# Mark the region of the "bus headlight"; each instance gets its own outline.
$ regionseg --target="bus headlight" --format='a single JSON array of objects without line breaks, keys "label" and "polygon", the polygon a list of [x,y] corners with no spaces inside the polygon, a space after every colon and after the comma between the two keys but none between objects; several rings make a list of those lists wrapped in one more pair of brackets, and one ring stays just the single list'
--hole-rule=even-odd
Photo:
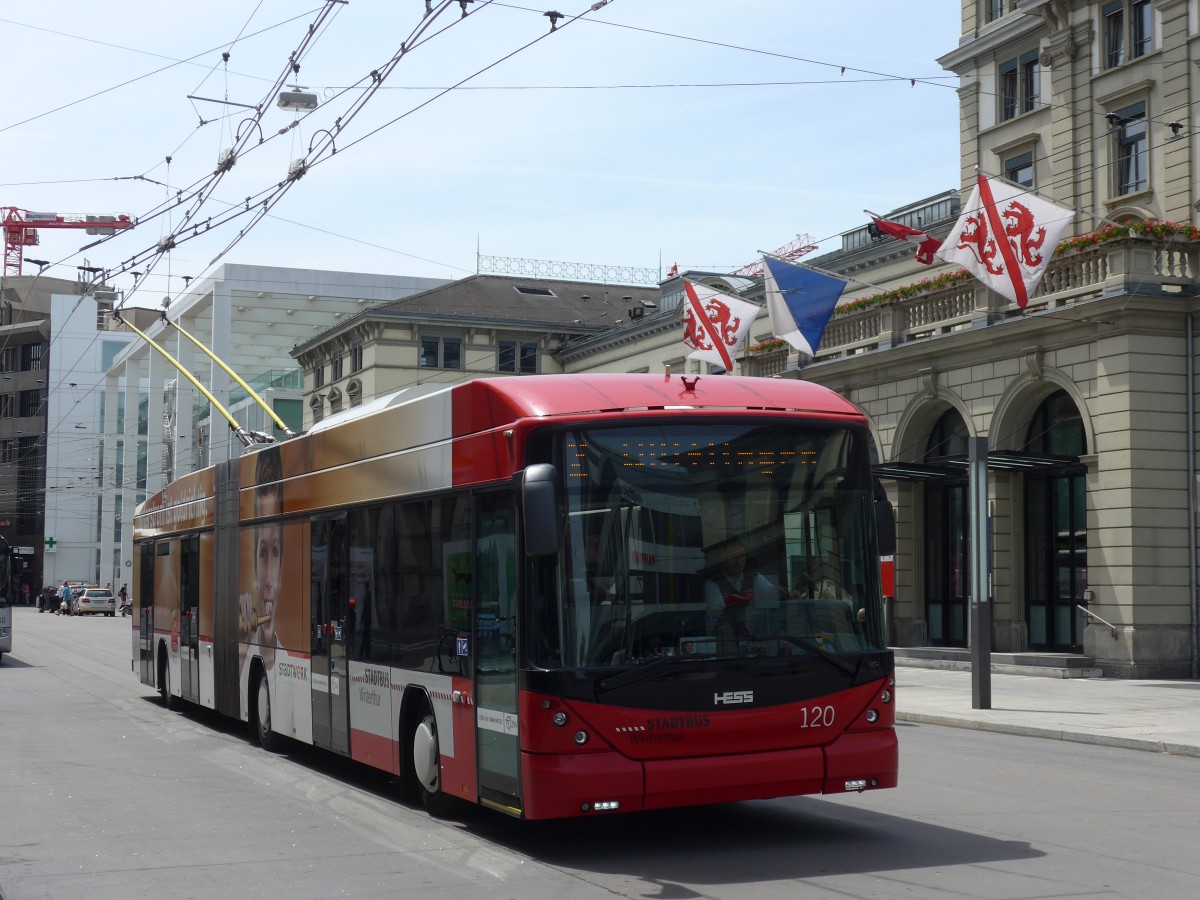
[{"label": "bus headlight", "polygon": [[580,730],[575,733],[573,737],[576,744],[581,746],[587,743],[589,739],[587,732]]},{"label": "bus headlight", "polygon": [[562,711],[557,711],[552,717],[552,721],[554,725],[561,727],[565,725],[568,718],[566,713]]}]

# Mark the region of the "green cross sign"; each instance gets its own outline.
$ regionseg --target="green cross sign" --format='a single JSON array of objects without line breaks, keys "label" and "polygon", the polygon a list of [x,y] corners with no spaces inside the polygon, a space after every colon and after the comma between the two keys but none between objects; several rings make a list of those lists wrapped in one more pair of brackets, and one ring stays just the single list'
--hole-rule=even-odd
[{"label": "green cross sign", "polygon": [[47,548],[53,550],[57,542],[53,537],[49,537],[44,542]]}]

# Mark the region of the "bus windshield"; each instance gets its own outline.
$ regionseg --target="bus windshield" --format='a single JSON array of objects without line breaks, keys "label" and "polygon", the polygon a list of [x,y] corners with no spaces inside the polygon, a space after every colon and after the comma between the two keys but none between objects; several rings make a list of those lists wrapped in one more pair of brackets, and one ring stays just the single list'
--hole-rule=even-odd
[{"label": "bus windshield", "polygon": [[813,422],[714,419],[699,423],[651,423],[574,431],[565,436],[562,455],[568,527],[562,556],[545,562],[534,580],[548,589],[534,590],[530,658],[535,665],[549,669],[624,666],[669,658],[732,659],[820,656],[851,672],[846,656],[885,649],[866,431]]}]

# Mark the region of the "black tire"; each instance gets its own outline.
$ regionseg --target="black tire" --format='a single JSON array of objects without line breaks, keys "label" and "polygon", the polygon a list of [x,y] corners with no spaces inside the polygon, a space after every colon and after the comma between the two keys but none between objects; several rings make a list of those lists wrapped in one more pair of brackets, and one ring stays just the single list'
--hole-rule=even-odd
[{"label": "black tire", "polygon": [[269,686],[265,673],[260,671],[254,685],[253,728],[256,739],[262,749],[268,752],[276,752],[279,748],[280,741],[276,733],[271,730],[271,713],[269,691]]},{"label": "black tire", "polygon": [[158,659],[158,689],[160,697],[165,708],[170,709],[174,709],[176,705],[176,698],[171,694],[169,676],[169,665],[165,651],[160,648]]},{"label": "black tire", "polygon": [[408,737],[409,758],[411,762],[409,776],[413,788],[422,805],[430,815],[439,818],[450,816],[456,805],[456,797],[443,792],[440,776],[440,746],[435,718],[427,700],[423,702],[413,718]]}]

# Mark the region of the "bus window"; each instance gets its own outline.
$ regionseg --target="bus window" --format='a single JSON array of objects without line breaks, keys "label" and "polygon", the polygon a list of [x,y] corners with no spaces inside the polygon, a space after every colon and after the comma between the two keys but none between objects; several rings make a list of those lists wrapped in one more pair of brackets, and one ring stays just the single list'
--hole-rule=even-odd
[{"label": "bus window", "polygon": [[[539,666],[558,667],[618,665],[666,656],[779,657],[815,652],[851,652],[883,648],[881,602],[877,577],[872,484],[866,474],[864,435],[849,429],[720,422],[702,425],[646,425],[592,429],[566,438],[564,466],[568,512],[567,539],[556,592],[534,595],[533,652]],[[729,550],[734,544],[741,550],[738,572]],[[730,575],[748,586],[729,591]]]}]

